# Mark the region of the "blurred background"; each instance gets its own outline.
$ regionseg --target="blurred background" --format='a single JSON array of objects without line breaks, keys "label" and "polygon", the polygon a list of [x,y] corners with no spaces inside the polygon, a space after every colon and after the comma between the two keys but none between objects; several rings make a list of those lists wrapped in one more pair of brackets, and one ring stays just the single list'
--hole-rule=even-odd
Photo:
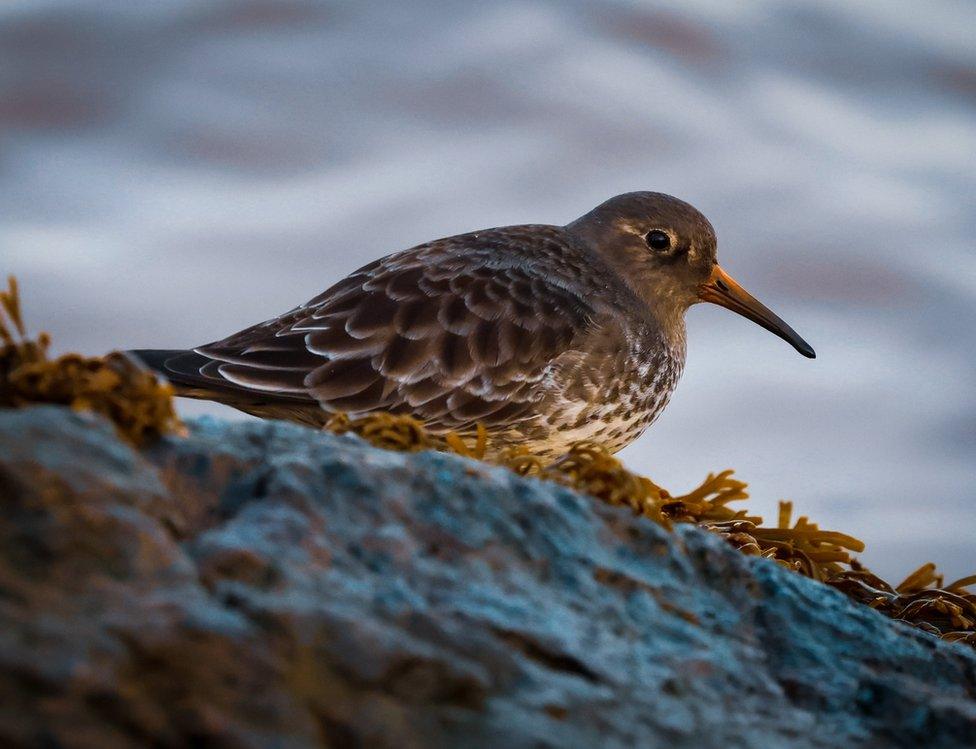
[{"label": "blurred background", "polygon": [[[722,265],[813,343],[819,358],[810,362],[757,326],[714,306],[689,311],[689,364],[671,405],[655,426],[622,455],[628,464],[675,491],[690,489],[709,471],[732,466],[752,487],[751,507],[773,519],[778,498],[792,498],[802,515],[866,539],[868,565],[895,579],[931,558],[953,577],[976,569],[976,249],[976,6],[967,0],[866,2],[745,0],[452,2],[313,2],[305,0],[158,0],[149,4],[87,0],[4,0],[0,10],[0,271],[20,277],[30,326],[51,331],[56,347],[94,353],[129,347],[186,347],[208,342],[303,302],[370,259],[437,237],[492,226],[529,222],[566,223],[614,194],[642,188],[672,193],[697,205],[718,229]],[[246,417],[214,405],[181,402],[182,413]]]}]

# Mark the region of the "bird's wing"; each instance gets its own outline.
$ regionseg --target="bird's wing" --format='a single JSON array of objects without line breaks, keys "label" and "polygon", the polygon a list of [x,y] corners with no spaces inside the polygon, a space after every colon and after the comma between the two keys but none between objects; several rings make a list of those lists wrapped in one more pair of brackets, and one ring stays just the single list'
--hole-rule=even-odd
[{"label": "bird's wing", "polygon": [[[384,258],[357,271],[316,298],[282,316],[195,350],[213,361],[200,372],[245,391],[287,397],[311,396],[327,411],[357,413],[381,410],[411,413],[436,428],[463,429],[476,422],[507,425],[529,417],[544,388],[544,378],[555,360],[570,349],[593,321],[594,308],[569,280],[585,271],[564,248],[555,226],[523,231],[500,229],[441,240]],[[543,263],[548,273],[536,265],[546,253],[556,256]]]}]

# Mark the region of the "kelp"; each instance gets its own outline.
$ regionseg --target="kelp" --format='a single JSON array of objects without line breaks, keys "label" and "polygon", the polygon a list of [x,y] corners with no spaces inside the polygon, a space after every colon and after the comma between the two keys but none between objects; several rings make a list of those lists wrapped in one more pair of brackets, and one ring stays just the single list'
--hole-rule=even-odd
[{"label": "kelp", "polygon": [[[823,529],[801,516],[794,523],[792,503],[780,502],[776,526],[764,526],[763,518],[730,505],[748,498],[747,484],[734,478],[731,469],[710,475],[690,493],[674,495],[645,477],[631,472],[601,444],[581,441],[556,461],[545,461],[523,446],[509,447],[490,461],[521,475],[559,483],[611,505],[625,507],[669,529],[676,523],[694,524],[716,534],[744,554],[765,557],[790,570],[832,586],[855,601],[942,638],[976,647],[976,595],[969,589],[976,585],[976,574],[946,584],[932,563],[921,566],[898,585],[892,586],[864,567],[852,554],[864,551],[864,543],[848,535]],[[44,333],[30,340],[23,323],[16,281],[11,277],[7,291],[0,291],[0,407],[17,407],[38,403],[54,403],[106,415],[122,437],[139,446],[156,436],[182,429],[173,407],[172,389],[139,363],[120,353],[91,358],[70,353],[52,360],[48,353],[50,338]],[[474,434],[436,433],[411,416],[379,413],[357,419],[338,413],[324,427],[337,434],[354,433],[379,448],[407,452],[436,449],[483,461],[489,459],[488,432],[480,424]]]},{"label": "kelp", "polygon": [[86,357],[70,353],[53,359],[49,355],[50,337],[43,332],[35,340],[28,337],[23,320],[17,283],[11,276],[7,291],[0,291],[0,407],[17,407],[30,404],[45,403],[65,405],[80,411],[91,411],[104,415],[114,424],[119,435],[137,446],[158,435],[175,431],[181,426],[173,406],[172,389],[135,360],[121,353],[112,353],[102,357]]},{"label": "kelp", "polygon": [[[823,529],[803,515],[794,521],[792,502],[780,502],[776,526],[765,526],[762,517],[729,505],[748,498],[747,484],[734,478],[731,469],[710,475],[690,493],[675,496],[646,477],[631,472],[603,446],[582,441],[553,463],[544,461],[524,447],[510,448],[491,461],[516,473],[562,484],[614,506],[623,506],[670,529],[676,523],[691,523],[718,535],[744,554],[765,557],[792,571],[834,587],[857,602],[950,641],[976,646],[976,595],[968,589],[976,584],[976,574],[946,584],[931,563],[922,566],[897,586],[890,585],[864,567],[852,554],[863,552],[864,542],[847,534]],[[488,436],[481,427],[475,436],[433,433],[415,418],[384,413],[352,419],[342,414],[334,416],[325,427],[333,432],[357,434],[377,447],[410,452],[435,449],[486,461]]]}]

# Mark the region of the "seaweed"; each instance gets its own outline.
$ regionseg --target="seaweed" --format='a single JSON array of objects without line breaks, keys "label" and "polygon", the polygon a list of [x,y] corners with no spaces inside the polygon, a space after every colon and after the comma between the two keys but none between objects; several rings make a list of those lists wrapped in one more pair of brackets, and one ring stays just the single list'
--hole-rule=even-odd
[{"label": "seaweed", "polygon": [[0,406],[8,408],[40,403],[67,405],[78,411],[90,411],[104,415],[114,424],[119,435],[134,444],[141,445],[156,436],[179,430],[180,424],[173,406],[172,389],[134,359],[122,353],[114,352],[102,357],[85,357],[78,354],[68,354],[52,359],[49,354],[50,337],[43,332],[35,339],[28,338],[22,315],[17,281],[10,276],[7,291],[0,291]]}]

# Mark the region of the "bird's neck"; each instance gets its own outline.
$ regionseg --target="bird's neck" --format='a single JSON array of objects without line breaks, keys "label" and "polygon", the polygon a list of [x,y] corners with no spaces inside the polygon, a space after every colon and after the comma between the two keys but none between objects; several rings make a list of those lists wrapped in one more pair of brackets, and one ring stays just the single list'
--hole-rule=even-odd
[{"label": "bird's neck", "polygon": [[647,304],[644,309],[650,325],[653,330],[668,347],[676,352],[680,352],[683,359],[686,348],[686,327],[684,314],[685,310],[675,305]]}]

